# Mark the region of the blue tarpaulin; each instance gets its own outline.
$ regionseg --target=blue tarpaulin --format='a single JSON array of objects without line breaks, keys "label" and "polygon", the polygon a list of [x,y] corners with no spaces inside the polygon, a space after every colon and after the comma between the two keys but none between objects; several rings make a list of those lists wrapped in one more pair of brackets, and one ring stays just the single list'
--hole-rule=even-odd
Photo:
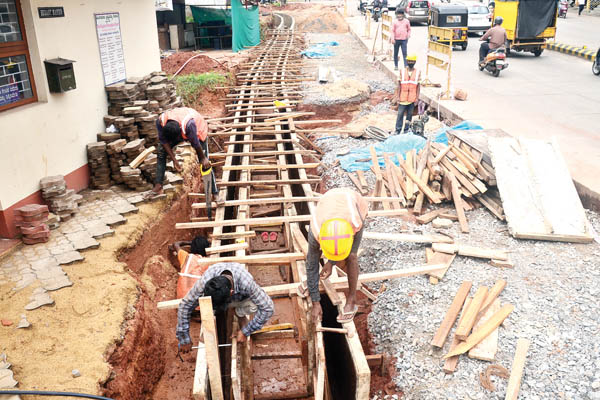
[{"label": "blue tarpaulin", "polygon": [[306,50],[302,51],[301,54],[309,58],[326,58],[334,56],[334,54],[329,47],[334,46],[339,46],[338,42],[332,41],[333,42],[318,43],[311,46]]},{"label": "blue tarpaulin", "polygon": [[[401,154],[404,159],[407,153],[413,149],[419,151],[423,149],[426,143],[426,139],[421,136],[410,134],[404,134],[402,135],[395,135],[390,137],[384,141],[375,145],[374,146],[381,167],[385,167],[383,156],[384,153],[394,153],[390,158],[396,165],[400,165],[397,156]],[[353,149],[346,155],[338,157],[341,167],[348,172],[353,172],[359,170],[365,171],[369,170],[372,165],[369,146],[361,148]],[[465,121],[451,128],[442,128],[432,137],[432,142],[448,144],[448,139],[446,133],[447,129],[458,130],[472,130],[483,129],[480,125],[467,121]],[[369,161],[356,161],[367,159]]]}]

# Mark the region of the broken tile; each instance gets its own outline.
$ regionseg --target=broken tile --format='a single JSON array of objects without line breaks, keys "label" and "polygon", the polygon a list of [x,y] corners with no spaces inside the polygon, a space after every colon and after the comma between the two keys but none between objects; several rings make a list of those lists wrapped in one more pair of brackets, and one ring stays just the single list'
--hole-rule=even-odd
[{"label": "broken tile", "polygon": [[4,389],[8,389],[13,388],[19,383],[13,378],[13,373],[10,369],[6,368],[8,369],[0,369],[0,388]]},{"label": "broken tile", "polygon": [[82,254],[77,251],[73,250],[74,251],[67,252],[56,256],[56,259],[59,265],[65,265],[84,260],[84,258]]},{"label": "broken tile", "polygon": [[21,317],[21,319],[18,325],[17,324],[17,329],[23,329],[28,328],[32,325],[31,324],[28,320],[27,321],[26,314],[22,314]]},{"label": "broken tile", "polygon": [[0,321],[1,325],[7,327],[13,325],[13,322],[11,320],[1,319]]},{"label": "broken tile", "polygon": [[45,305],[50,305],[54,303],[54,301],[50,296],[49,294],[44,291],[43,293],[34,293],[31,298],[31,302],[27,305],[25,307],[26,310],[33,310]]}]

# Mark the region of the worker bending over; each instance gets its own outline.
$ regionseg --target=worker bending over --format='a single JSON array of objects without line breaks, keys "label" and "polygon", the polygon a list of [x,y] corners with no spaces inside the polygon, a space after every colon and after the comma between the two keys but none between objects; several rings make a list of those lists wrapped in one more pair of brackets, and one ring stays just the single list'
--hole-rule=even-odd
[{"label": "worker bending over", "polygon": [[[178,144],[184,141],[188,141],[196,151],[198,159],[204,170],[208,170],[211,166],[208,156],[208,147],[207,143],[208,133],[208,125],[202,116],[192,108],[180,107],[162,113],[157,120],[156,124],[158,132],[159,144],[157,155],[157,170],[155,184],[149,196],[154,196],[162,193],[163,182],[166,169],[166,161],[167,155],[172,159],[174,168],[179,172],[183,169],[174,155],[173,148]],[[212,193],[217,195],[217,188],[213,173]]]},{"label": "worker bending over", "polygon": [[356,304],[356,293],[359,271],[358,258],[357,254],[362,235],[362,230],[368,211],[368,203],[361,195],[349,188],[336,188],[328,191],[319,200],[312,218],[308,239],[307,270],[307,284],[313,307],[312,311],[315,322],[322,318],[322,309],[320,304],[319,281],[319,261],[322,253],[327,260],[320,275],[321,279],[326,279],[331,275],[333,264],[339,264],[346,267],[349,289],[347,299],[342,312],[337,318],[338,322],[343,323],[352,321],[358,308]]},{"label": "worker bending over", "polygon": [[179,306],[176,333],[179,343],[180,350],[185,353],[191,349],[191,341],[189,333],[189,323],[192,312],[198,305],[199,297],[210,296],[212,300],[213,310],[217,312],[224,311],[228,308],[234,308],[236,315],[241,319],[240,327],[247,316],[254,314],[253,318],[238,331],[236,336],[239,343],[243,343],[254,331],[261,329],[274,313],[274,306],[272,300],[261,287],[257,284],[252,276],[242,264],[230,262],[231,263],[218,263],[211,265],[182,300]]},{"label": "worker bending over", "polygon": [[398,104],[398,111],[395,129],[395,134],[405,133],[408,129],[402,129],[405,127],[404,118],[409,122],[412,120],[413,110],[419,99],[421,72],[415,68],[417,58],[415,54],[411,54],[406,59],[406,67],[402,69],[399,75],[399,82],[397,90],[394,97],[394,103]]},{"label": "worker bending over", "polygon": [[[178,260],[179,268],[179,275],[177,283],[177,298],[181,298],[185,296],[193,286],[198,279],[206,272],[210,264],[202,261],[203,257],[207,257],[205,249],[210,246],[208,240],[203,236],[197,236],[191,241],[178,241],[168,248]],[[182,247],[190,246],[190,252],[186,251]]]}]

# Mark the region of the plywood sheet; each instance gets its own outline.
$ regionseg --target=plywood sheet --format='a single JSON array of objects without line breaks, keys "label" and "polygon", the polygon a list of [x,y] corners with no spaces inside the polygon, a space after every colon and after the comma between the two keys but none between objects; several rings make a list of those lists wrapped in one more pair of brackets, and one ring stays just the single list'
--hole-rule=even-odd
[{"label": "plywood sheet", "polygon": [[531,139],[499,138],[490,137],[488,141],[503,206],[511,235],[517,238],[574,242],[589,242],[593,240],[584,210],[565,162],[556,143]]}]

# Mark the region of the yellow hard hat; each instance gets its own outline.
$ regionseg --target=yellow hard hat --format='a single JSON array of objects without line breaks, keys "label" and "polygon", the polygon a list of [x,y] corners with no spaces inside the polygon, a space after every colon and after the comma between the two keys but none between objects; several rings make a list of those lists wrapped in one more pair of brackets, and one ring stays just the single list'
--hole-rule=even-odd
[{"label": "yellow hard hat", "polygon": [[323,224],[322,224],[319,235],[321,249],[325,257],[329,260],[334,261],[338,261],[346,259],[350,253],[353,244],[354,232],[349,222],[343,219],[337,218],[326,220]]},{"label": "yellow hard hat", "polygon": [[417,57],[416,54],[409,54],[406,58],[407,61],[417,61]]}]

